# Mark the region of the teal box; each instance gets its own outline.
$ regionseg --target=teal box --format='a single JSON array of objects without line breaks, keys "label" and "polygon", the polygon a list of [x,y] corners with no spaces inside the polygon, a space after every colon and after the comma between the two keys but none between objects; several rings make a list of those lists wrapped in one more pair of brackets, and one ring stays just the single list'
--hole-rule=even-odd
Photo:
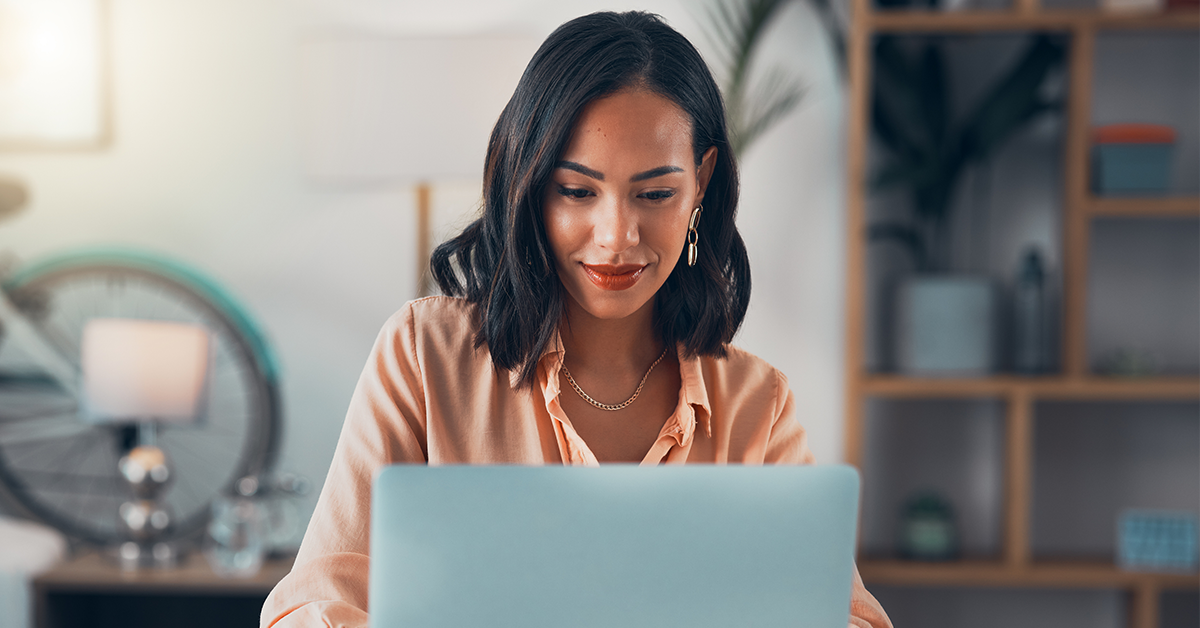
[{"label": "teal box", "polygon": [[1169,189],[1173,144],[1165,143],[1114,143],[1097,145],[1094,150],[1094,189],[1097,194],[1110,196],[1157,195],[1166,193]]},{"label": "teal box", "polygon": [[1129,509],[1120,514],[1118,525],[1118,561],[1122,568],[1130,570],[1189,573],[1195,573],[1200,565],[1200,547],[1197,542],[1200,538],[1197,516],[1190,512],[1175,512]]}]

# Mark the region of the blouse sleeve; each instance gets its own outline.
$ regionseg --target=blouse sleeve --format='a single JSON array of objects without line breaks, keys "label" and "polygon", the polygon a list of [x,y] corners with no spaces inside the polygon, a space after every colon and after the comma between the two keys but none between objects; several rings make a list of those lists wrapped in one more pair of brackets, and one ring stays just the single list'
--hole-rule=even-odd
[{"label": "blouse sleeve", "polygon": [[[764,462],[768,464],[814,464],[814,458],[808,447],[806,432],[795,417],[795,401],[785,376],[779,373],[777,383],[777,414],[774,420]],[[853,572],[850,618],[850,628],[892,628],[892,623],[878,602],[865,587],[855,565]]]},{"label": "blouse sleeve", "polygon": [[411,303],[390,319],[379,335],[351,399],[332,463],[291,572],[276,585],[263,606],[259,625],[279,628],[368,626],[368,600],[370,494],[373,479],[383,466],[396,462],[426,463],[424,390],[418,361]]}]

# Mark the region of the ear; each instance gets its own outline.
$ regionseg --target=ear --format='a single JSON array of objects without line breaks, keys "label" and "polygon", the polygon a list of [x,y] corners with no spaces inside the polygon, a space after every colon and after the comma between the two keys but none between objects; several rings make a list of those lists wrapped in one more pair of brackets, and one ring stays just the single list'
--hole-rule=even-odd
[{"label": "ear", "polygon": [[701,203],[715,167],[717,152],[717,148],[713,146],[707,149],[697,170],[697,186],[698,184],[696,203]]}]

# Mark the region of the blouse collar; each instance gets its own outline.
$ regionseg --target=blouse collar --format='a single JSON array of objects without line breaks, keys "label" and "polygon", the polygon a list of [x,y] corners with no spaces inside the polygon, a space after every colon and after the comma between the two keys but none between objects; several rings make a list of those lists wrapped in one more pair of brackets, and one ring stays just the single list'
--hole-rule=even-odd
[{"label": "blouse collar", "polygon": [[[678,428],[671,432],[676,434],[681,446],[686,446],[690,444],[698,423],[703,426],[708,437],[712,437],[711,416],[711,407],[703,376],[701,361],[699,356],[684,358],[682,354],[682,346],[677,344],[676,353],[679,364],[681,381],[680,404],[691,412],[680,412],[678,408],[669,420],[676,422],[676,426],[664,426]],[[560,373],[565,353],[560,335],[557,331],[552,340],[543,351],[539,359],[539,369],[546,368],[547,376],[544,381],[544,398],[548,401],[558,396],[561,391]],[[520,372],[514,369],[509,371],[510,384],[514,389],[520,385]]]}]

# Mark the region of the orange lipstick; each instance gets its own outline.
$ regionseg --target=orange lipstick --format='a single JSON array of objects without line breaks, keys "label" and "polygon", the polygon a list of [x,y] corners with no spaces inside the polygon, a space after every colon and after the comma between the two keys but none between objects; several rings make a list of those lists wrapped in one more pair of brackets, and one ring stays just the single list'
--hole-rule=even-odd
[{"label": "orange lipstick", "polygon": [[590,281],[598,287],[604,290],[618,291],[627,289],[635,285],[646,266],[633,264],[619,265],[595,265],[581,264]]}]

